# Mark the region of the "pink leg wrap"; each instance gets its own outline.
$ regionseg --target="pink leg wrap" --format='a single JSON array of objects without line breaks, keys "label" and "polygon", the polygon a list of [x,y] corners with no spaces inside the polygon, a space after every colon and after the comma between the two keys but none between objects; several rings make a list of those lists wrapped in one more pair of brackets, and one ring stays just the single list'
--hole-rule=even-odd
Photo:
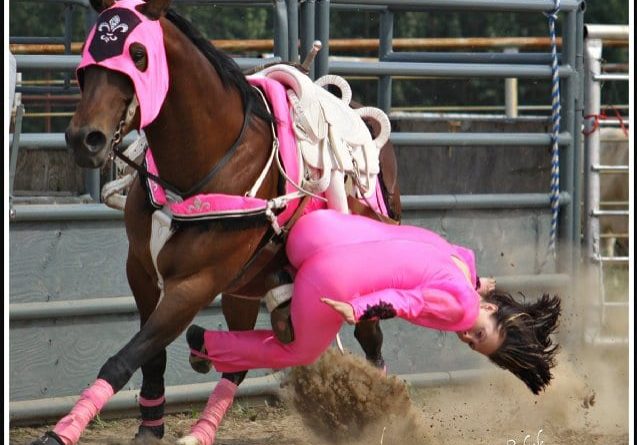
[{"label": "pink leg wrap", "polygon": [[217,384],[209,398],[206,406],[200,418],[192,428],[190,434],[199,440],[200,445],[213,445],[216,432],[223,417],[227,410],[232,404],[237,388],[235,384],[226,379],[222,378]]},{"label": "pink leg wrap", "polygon": [[65,445],[75,445],[79,440],[80,436],[87,425],[102,408],[113,395],[114,391],[111,385],[103,379],[97,379],[94,384],[82,392],[81,396],[69,414],[61,419],[56,425],[53,431],[65,442]]},{"label": "pink leg wrap", "polygon": [[165,402],[165,396],[161,396],[160,398],[154,399],[147,399],[139,395],[138,399],[139,405],[143,406],[144,407],[154,407],[160,405]]},{"label": "pink leg wrap", "polygon": [[[150,420],[148,419],[143,420],[145,409],[157,407],[163,405],[165,402],[165,396],[162,396],[156,399],[147,399],[141,396],[138,397],[138,401],[142,411],[142,418],[141,425],[145,427],[158,427],[164,425],[164,420],[163,416],[159,418]],[[163,413],[163,406],[162,411]]]},{"label": "pink leg wrap", "polygon": [[164,424],[164,419],[162,416],[162,418],[154,420],[145,420],[141,421],[141,425],[148,427],[155,427],[160,426]]}]

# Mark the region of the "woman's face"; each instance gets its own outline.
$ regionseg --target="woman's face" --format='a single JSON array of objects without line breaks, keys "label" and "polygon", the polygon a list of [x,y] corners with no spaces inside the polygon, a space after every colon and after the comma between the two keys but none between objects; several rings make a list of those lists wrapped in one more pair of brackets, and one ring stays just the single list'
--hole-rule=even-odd
[{"label": "woman's face", "polygon": [[504,333],[499,330],[496,325],[496,321],[493,315],[498,309],[497,305],[485,302],[481,302],[478,316],[473,326],[469,329],[465,331],[461,331],[456,333],[461,341],[467,344],[472,349],[480,353],[488,356],[495,352],[502,344],[504,339]]}]

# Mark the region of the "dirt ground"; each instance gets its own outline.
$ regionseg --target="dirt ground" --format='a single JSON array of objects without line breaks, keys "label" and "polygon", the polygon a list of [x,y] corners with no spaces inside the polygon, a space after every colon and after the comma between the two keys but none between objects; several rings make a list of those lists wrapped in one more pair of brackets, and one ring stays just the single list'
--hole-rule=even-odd
[{"label": "dirt ground", "polygon": [[[595,352],[594,359],[589,360],[581,353],[571,357],[564,351],[555,373],[555,382],[539,397],[534,396],[514,377],[496,368],[483,379],[469,384],[419,388],[411,388],[395,377],[385,377],[357,357],[328,353],[315,365],[290,375],[282,399],[274,405],[250,405],[237,400],[226,416],[217,434],[216,445],[299,445],[356,444],[404,445],[419,444],[454,445],[465,444],[540,445],[628,445],[628,366],[625,354]],[[91,423],[80,441],[80,445],[115,445],[130,444],[139,422],[134,419],[108,421],[97,419]],[[198,406],[190,412],[166,416],[167,435],[162,441],[147,442],[143,445],[170,444],[188,432],[203,406]],[[38,436],[50,426],[18,427],[10,429],[10,445],[21,445]]]}]

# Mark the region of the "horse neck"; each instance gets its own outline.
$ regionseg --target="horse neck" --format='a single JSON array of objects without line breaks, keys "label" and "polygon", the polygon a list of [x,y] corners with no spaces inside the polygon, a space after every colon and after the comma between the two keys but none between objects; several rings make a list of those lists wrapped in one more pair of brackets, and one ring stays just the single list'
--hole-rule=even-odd
[{"label": "horse neck", "polygon": [[233,144],[241,130],[244,114],[242,100],[237,90],[233,87],[226,87],[222,82],[217,72],[201,52],[178,30],[171,23],[164,27],[170,84],[166,98],[158,116],[145,130],[157,167],[162,178],[183,191],[188,190],[204,177]]}]

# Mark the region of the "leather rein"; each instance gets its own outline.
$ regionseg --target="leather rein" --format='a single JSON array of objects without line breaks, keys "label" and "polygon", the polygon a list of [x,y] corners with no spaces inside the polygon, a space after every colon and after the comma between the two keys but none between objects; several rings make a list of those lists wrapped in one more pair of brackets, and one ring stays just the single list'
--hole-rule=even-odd
[{"label": "leather rein", "polygon": [[234,155],[245,135],[250,119],[252,107],[252,98],[248,97],[246,103],[244,110],[244,118],[241,130],[234,143],[224,155],[199,182],[186,191],[182,191],[177,187],[170,183],[153,174],[142,164],[138,164],[126,156],[121,143],[123,138],[121,133],[123,129],[132,119],[138,106],[135,95],[130,103],[125,116],[120,122],[111,142],[111,156],[117,156],[128,165],[136,170],[141,179],[150,179],[163,187],[182,199],[189,197],[199,192],[227,163]]}]

